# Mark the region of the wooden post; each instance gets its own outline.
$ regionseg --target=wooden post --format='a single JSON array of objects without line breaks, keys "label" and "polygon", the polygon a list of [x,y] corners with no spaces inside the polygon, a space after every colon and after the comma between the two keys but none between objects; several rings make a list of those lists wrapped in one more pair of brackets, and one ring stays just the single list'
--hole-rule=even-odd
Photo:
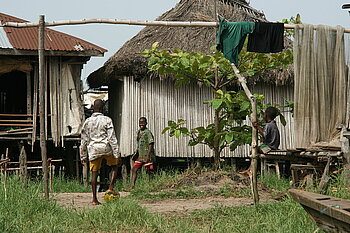
[{"label": "wooden post", "polygon": [[38,70],[35,66],[34,74],[34,78],[33,82],[34,86],[33,91],[33,123],[32,140],[32,146],[31,150],[33,153],[34,149],[34,145],[36,140],[37,117],[38,105],[38,81],[39,77]]},{"label": "wooden post", "polygon": [[27,175],[28,177],[27,168],[27,155],[25,149],[24,143],[22,140],[20,143],[20,154],[19,158],[20,168],[20,176],[24,187],[27,188],[28,183],[27,182]]},{"label": "wooden post", "polygon": [[79,150],[79,146],[75,145],[77,146],[73,147],[74,148],[77,150],[76,153],[76,160],[75,158],[76,162],[76,179],[80,181],[80,162],[81,164],[80,159]]},{"label": "wooden post", "polygon": [[85,165],[84,167],[83,165],[83,179],[84,185],[88,187],[89,185],[89,162],[87,161]]},{"label": "wooden post", "polygon": [[275,166],[276,174],[279,180],[281,178],[280,174],[280,170],[278,161],[276,160],[274,160]]},{"label": "wooden post", "polygon": [[[251,187],[253,196],[254,204],[257,205],[259,204],[259,197],[257,183],[257,169],[258,157],[259,155],[257,150],[258,142],[258,138],[257,129],[254,127],[252,127],[252,146],[251,167],[251,172],[252,172],[250,177],[251,181]],[[232,67],[236,75],[237,75],[238,79],[251,103],[252,109],[251,118],[251,122],[256,122],[257,120],[257,106],[255,97],[253,96],[248,87],[246,83],[246,79],[241,75],[240,76],[240,72],[235,65],[236,64],[231,63]]]},{"label": "wooden post", "polygon": [[[32,94],[31,83],[31,79],[30,72],[28,72],[26,73],[27,81],[27,114],[31,114],[32,112],[32,103],[31,99]],[[28,120],[32,120],[29,116],[28,119]]]},{"label": "wooden post", "polygon": [[[4,192],[5,200],[7,200],[7,184],[6,186],[7,180],[7,162],[5,162],[4,167]],[[6,148],[6,152],[5,159],[8,160],[9,158],[8,152],[8,148]]]},{"label": "wooden post", "polygon": [[43,177],[43,185],[45,198],[49,198],[48,177],[47,151],[46,143],[45,126],[45,95],[45,79],[46,81],[45,74],[45,59],[44,54],[45,26],[44,15],[39,16],[38,40],[39,66],[39,106],[40,128],[40,144],[42,161]]},{"label": "wooden post", "polygon": [[53,190],[52,174],[52,159],[50,158],[48,159],[49,175],[49,189],[51,193]]},{"label": "wooden post", "polygon": [[329,174],[330,165],[332,160],[331,156],[329,156],[328,159],[327,163],[325,167],[324,171],[319,184],[318,187],[318,189],[324,191],[326,190],[330,179]]}]

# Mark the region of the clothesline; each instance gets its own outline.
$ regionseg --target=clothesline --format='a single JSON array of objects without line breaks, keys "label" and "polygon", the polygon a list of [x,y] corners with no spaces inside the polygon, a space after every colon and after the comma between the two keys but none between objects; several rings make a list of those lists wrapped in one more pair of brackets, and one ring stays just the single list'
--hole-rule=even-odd
[{"label": "clothesline", "polygon": [[[157,26],[180,27],[218,27],[220,23],[216,22],[192,21],[148,21],[134,20],[112,19],[83,19],[81,20],[67,20],[57,21],[45,22],[45,27],[50,27],[66,25],[94,24],[96,23],[113,24],[135,25],[144,26]],[[0,25],[2,27],[15,27],[20,28],[35,27],[39,27],[39,22],[28,22],[24,23],[12,22],[6,22]],[[284,29],[294,29],[296,25],[290,24],[284,24]],[[345,29],[345,33],[350,33],[350,29]]]}]

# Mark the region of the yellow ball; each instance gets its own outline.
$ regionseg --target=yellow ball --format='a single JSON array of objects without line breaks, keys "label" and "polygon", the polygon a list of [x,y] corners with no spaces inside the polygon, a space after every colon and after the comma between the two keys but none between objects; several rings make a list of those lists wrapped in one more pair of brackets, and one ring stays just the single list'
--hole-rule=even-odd
[{"label": "yellow ball", "polygon": [[109,201],[114,201],[119,199],[120,197],[120,193],[115,191],[112,193],[105,193],[104,195],[104,199],[106,202]]}]

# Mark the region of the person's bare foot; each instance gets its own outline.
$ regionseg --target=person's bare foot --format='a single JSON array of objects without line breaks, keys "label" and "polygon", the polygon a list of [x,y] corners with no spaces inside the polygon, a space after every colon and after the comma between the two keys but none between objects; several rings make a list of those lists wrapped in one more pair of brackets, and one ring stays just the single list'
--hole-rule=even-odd
[{"label": "person's bare foot", "polygon": [[131,191],[135,188],[132,187],[128,187],[130,188],[124,188],[123,191]]},{"label": "person's bare foot", "polygon": [[100,202],[96,200],[97,201],[93,201],[92,200],[91,205],[100,205],[101,203]]},{"label": "person's bare foot", "polygon": [[241,172],[239,172],[239,174],[246,175],[250,175],[251,173],[249,169],[246,170]]},{"label": "person's bare foot", "polygon": [[114,194],[116,192],[114,190],[110,189],[109,188],[106,192],[106,193],[110,193]]}]

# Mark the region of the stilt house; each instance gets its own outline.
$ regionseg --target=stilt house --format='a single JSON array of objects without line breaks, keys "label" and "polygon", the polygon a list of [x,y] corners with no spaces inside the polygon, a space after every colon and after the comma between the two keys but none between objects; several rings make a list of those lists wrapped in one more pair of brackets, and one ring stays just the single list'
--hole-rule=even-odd
[{"label": "stilt house", "polygon": [[[32,146],[34,150],[33,157],[40,160],[40,152],[36,153],[36,143],[39,131],[38,102],[38,28],[20,28],[0,27],[0,138],[1,154],[5,153],[5,148],[9,148],[12,144],[16,145],[22,139],[25,143]],[[103,56],[107,50],[81,39],[50,29],[46,29],[45,38],[45,69],[47,79],[45,83],[46,135],[49,142],[47,147],[66,147],[68,141],[79,141],[80,130],[84,119],[81,90],[81,72],[83,65],[93,56]],[[1,13],[0,18],[0,24],[7,22],[28,22],[21,19]],[[55,152],[48,150],[48,158],[55,156]],[[10,156],[17,154],[10,152]],[[19,160],[15,157],[10,160]]]}]

